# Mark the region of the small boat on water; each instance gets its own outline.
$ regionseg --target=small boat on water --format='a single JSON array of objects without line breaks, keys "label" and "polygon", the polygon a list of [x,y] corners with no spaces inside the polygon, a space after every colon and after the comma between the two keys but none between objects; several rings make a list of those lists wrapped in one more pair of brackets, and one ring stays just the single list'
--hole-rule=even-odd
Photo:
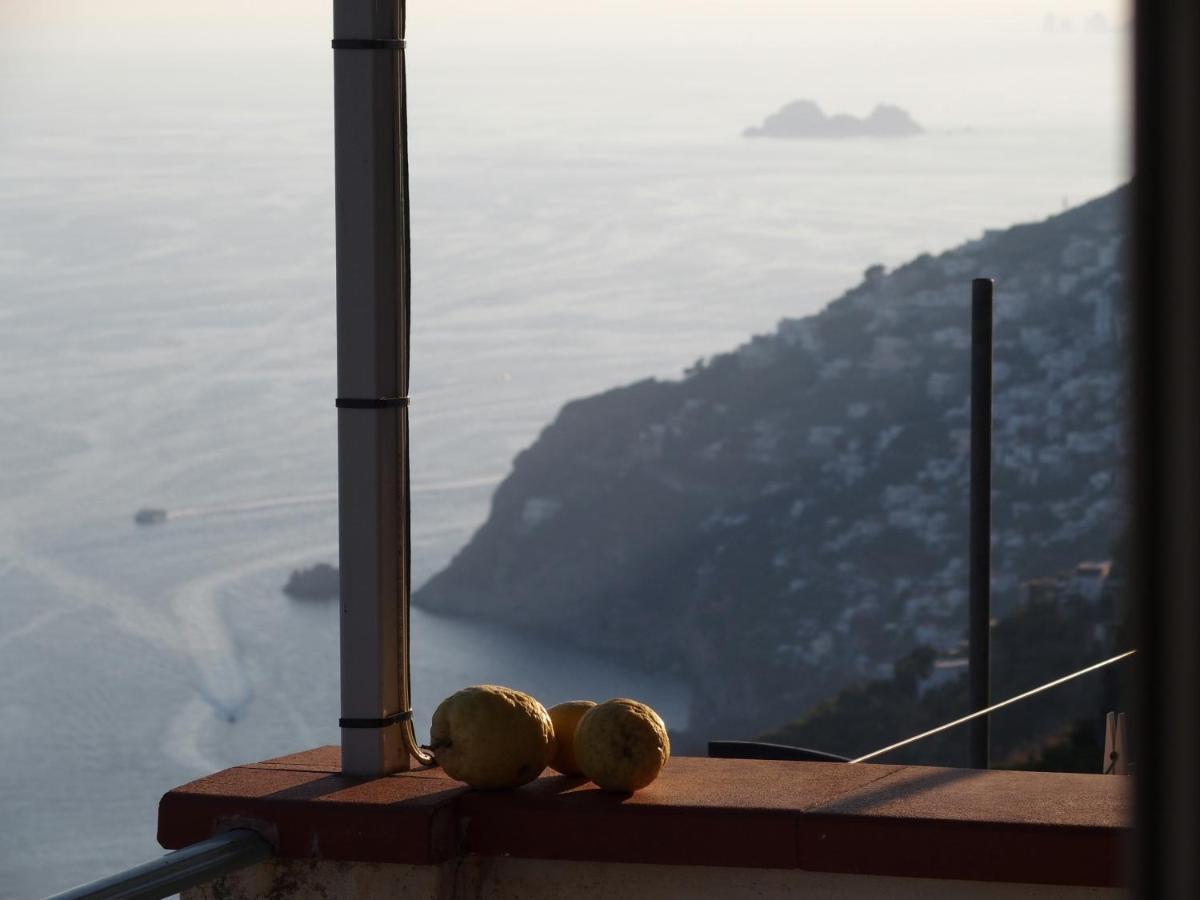
[{"label": "small boat on water", "polygon": [[166,521],[167,517],[167,510],[156,508],[144,508],[137,511],[133,517],[136,524],[143,525],[148,525],[157,524]]}]

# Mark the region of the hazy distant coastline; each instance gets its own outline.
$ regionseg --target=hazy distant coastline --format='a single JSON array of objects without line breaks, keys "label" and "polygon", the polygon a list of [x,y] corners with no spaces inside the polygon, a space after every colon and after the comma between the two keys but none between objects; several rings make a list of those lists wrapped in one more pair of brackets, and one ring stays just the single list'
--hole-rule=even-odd
[{"label": "hazy distant coastline", "polygon": [[818,139],[837,139],[859,137],[901,137],[922,134],[924,130],[907,111],[895,105],[878,104],[867,117],[860,118],[845,114],[826,115],[813,100],[798,100],[787,104],[777,112],[767,117],[761,126],[753,126],[743,130],[743,136],[749,138]]}]

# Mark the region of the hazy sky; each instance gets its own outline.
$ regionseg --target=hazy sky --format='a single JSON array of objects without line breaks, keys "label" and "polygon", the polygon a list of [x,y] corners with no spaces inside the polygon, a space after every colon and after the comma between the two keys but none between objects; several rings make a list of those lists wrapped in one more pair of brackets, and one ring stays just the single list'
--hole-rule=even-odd
[{"label": "hazy sky", "polygon": [[[661,13],[680,15],[752,15],[756,13],[785,14],[796,16],[826,15],[840,11],[886,13],[955,15],[986,13],[1085,15],[1097,10],[1113,16],[1127,5],[1119,0],[598,0],[423,0],[408,3],[412,13],[428,20],[463,17],[479,14],[544,17],[556,16]],[[326,14],[333,4],[330,0],[184,0],[165,3],[160,0],[5,0],[4,10],[15,10],[23,17],[32,19],[101,21],[114,18],[203,19],[224,16],[248,16],[256,18],[303,18]]]},{"label": "hazy sky", "polygon": [[[913,107],[929,120],[953,122],[980,108],[1001,117],[1033,102],[1047,114],[1088,117],[1109,108],[1127,80],[1127,59],[1113,59],[1094,81],[1095,67],[1085,60],[1128,44],[1093,40],[1085,23],[1099,13],[1110,30],[1128,23],[1130,0],[410,0],[408,21],[413,60],[426,68],[440,61],[436,83],[456,79],[477,82],[479,66],[503,67],[512,76],[525,69],[522,96],[549,102],[553,93],[595,98],[614,49],[626,71],[642,70],[648,83],[687,81],[691,93],[719,91],[733,102],[734,75],[754,76],[760,93],[740,100],[753,108],[808,94],[848,111],[863,113],[882,99]],[[255,84],[234,73],[250,68],[287,76],[295,93],[325,90],[317,81],[298,83],[303,69],[314,79],[328,79],[333,0],[0,0],[0,107],[37,95],[36,86],[60,83],[79,93],[109,79],[112,90],[149,89],[177,90],[183,81],[201,83],[203,68],[224,74],[227,85]],[[1036,97],[1016,91],[1011,77],[1015,69],[1047,85]],[[1045,34],[1047,17],[1071,21],[1070,33]],[[585,84],[563,80],[587,66],[593,70]],[[215,99],[217,83],[204,81],[204,95]]]},{"label": "hazy sky", "polygon": [[[943,22],[950,20],[1029,20],[1037,24],[1048,14],[1082,19],[1097,11],[1116,23],[1127,18],[1128,0],[415,0],[408,4],[413,27],[472,31],[481,24],[501,22],[534,29],[584,22],[620,27],[624,33],[717,20],[786,19],[795,22],[861,21],[865,17]],[[143,27],[187,30],[226,27],[233,23],[289,30],[327,29],[333,0],[83,0],[1,0],[0,23],[6,28],[40,29],[49,26],[105,31]]]}]

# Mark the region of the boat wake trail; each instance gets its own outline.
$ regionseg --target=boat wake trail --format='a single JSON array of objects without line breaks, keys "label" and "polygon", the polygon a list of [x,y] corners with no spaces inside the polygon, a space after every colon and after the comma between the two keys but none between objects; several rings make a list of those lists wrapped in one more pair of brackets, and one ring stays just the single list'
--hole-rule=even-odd
[{"label": "boat wake trail", "polygon": [[293,506],[333,503],[338,499],[335,491],[319,494],[263,499],[238,503],[204,507],[187,507],[167,512],[166,519],[171,520],[214,516],[285,508]]},{"label": "boat wake trail", "polygon": [[[235,514],[280,509],[297,506],[337,503],[337,492],[326,492],[317,494],[270,498],[210,506],[193,506],[163,512],[162,516],[167,520],[175,520]],[[414,484],[411,493],[418,494],[452,492],[494,486],[500,482],[506,473],[491,473],[483,475]]]}]

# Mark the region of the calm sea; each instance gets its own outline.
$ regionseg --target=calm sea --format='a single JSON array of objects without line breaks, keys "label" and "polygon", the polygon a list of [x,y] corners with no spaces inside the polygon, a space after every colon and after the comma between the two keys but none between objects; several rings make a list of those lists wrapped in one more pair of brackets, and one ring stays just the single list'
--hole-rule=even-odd
[{"label": "calm sea", "polygon": [[[213,770],[337,740],[337,606],[287,600],[279,590],[291,567],[336,559],[331,92],[327,51],[208,58],[159,50],[136,55],[74,53],[59,66],[11,55],[0,70],[0,841],[0,897],[28,897],[109,873],[154,854],[155,802],[166,789]],[[894,263],[1110,190],[1126,176],[1116,91],[1117,37],[1055,40],[1036,34],[1023,44],[1026,62],[965,87],[943,70],[897,83],[846,64],[822,82],[812,60],[772,54],[598,47],[504,55],[498,48],[411,51],[415,273],[413,455],[417,583],[445,564],[485,517],[492,488],[565,400],[647,375],[674,376],[693,361],[821,306],[874,262]],[[415,614],[415,697],[422,730],[437,700],[464,684],[491,680],[530,690],[547,703],[575,697],[638,696],[654,704],[676,728],[687,725],[687,685],[505,629]],[[740,140],[739,132],[788,100],[808,96],[861,115],[878,99],[904,104],[931,132],[901,142],[783,143]],[[138,528],[131,514],[147,505],[171,510],[169,522]]]}]

